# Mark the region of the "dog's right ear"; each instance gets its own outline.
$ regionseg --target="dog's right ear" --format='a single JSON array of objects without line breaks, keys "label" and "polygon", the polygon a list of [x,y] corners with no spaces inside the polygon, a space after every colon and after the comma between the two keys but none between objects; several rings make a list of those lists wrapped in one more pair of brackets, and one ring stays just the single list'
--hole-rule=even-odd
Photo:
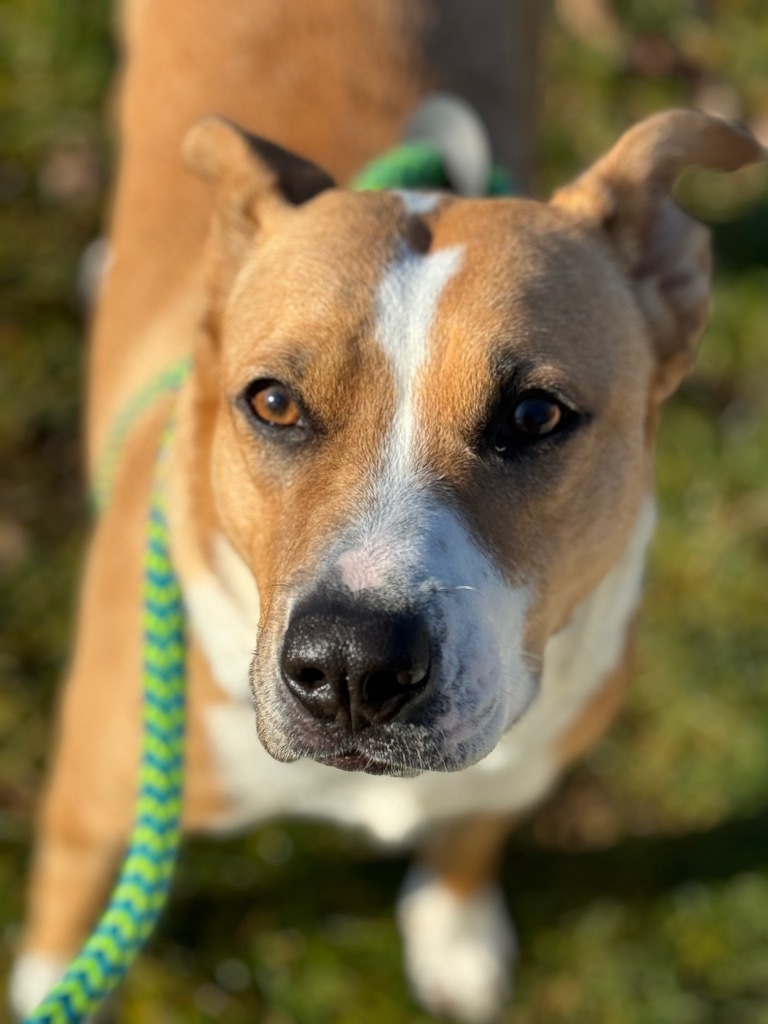
[{"label": "dog's right ear", "polygon": [[261,230],[288,208],[302,203],[334,185],[330,176],[316,165],[274,144],[248,133],[223,117],[212,115],[203,119],[191,128],[184,141],[183,152],[188,166],[216,185],[216,203],[209,247],[209,276],[215,305],[219,305],[226,295],[245,253]]},{"label": "dog's right ear", "polygon": [[692,110],[671,110],[648,117],[626,132],[610,150],[577,180],[554,195],[552,202],[598,233],[611,247],[624,270],[647,323],[657,358],[656,397],[660,400],[672,392],[693,366],[698,339],[708,314],[710,285],[710,232],[675,204],[672,188],[678,176],[692,165],[726,172],[768,158],[768,154],[744,126]]}]

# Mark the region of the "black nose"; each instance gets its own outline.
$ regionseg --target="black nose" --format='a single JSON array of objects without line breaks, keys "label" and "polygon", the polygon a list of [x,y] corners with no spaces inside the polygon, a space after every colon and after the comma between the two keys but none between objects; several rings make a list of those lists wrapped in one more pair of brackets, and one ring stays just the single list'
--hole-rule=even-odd
[{"label": "black nose", "polygon": [[301,704],[318,720],[335,721],[354,734],[369,726],[393,721],[427,687],[430,663],[429,637],[425,623],[414,613],[391,614],[360,605],[336,605],[300,609],[292,616],[286,633],[281,662],[283,676],[288,687]]}]

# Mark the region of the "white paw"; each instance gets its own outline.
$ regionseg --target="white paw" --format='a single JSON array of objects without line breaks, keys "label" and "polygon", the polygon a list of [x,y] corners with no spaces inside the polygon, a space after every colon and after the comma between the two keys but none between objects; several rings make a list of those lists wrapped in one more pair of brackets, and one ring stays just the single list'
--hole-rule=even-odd
[{"label": "white paw", "polygon": [[48,955],[28,953],[20,956],[13,965],[9,981],[9,1001],[11,1010],[15,1017],[21,1019],[25,1018],[35,1010],[58,980],[62,977],[68,965],[66,961]]},{"label": "white paw", "polygon": [[446,1015],[474,1024],[486,1024],[497,1017],[511,993],[513,968],[517,947],[515,933],[500,890],[494,886],[463,900],[440,882],[437,876],[422,869],[413,869],[407,877],[397,907],[397,919],[403,937],[406,972],[414,995],[425,1008],[437,1015]]}]

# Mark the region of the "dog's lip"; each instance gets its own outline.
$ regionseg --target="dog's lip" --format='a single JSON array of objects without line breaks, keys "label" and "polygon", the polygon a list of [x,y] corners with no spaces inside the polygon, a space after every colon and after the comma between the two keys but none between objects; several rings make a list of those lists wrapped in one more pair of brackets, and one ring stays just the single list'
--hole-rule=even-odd
[{"label": "dog's lip", "polygon": [[377,775],[391,774],[393,767],[384,762],[374,760],[368,755],[358,750],[354,749],[331,755],[324,755],[321,763],[350,772],[364,772],[368,774]]},{"label": "dog's lip", "polygon": [[385,775],[394,778],[413,778],[424,773],[425,768],[389,759],[386,755],[375,757],[358,748],[351,748],[344,750],[331,752],[317,751],[311,754],[305,751],[304,755],[323,765],[340,769],[346,771],[381,776]]}]

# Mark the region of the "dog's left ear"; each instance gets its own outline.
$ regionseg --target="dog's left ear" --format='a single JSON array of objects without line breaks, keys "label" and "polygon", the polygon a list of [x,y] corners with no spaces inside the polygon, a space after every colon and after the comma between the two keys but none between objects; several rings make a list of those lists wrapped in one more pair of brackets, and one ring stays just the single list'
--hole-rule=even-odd
[{"label": "dog's left ear", "polygon": [[216,201],[209,250],[211,284],[215,299],[224,297],[246,251],[262,228],[288,208],[302,203],[334,185],[332,178],[318,166],[270,142],[252,135],[223,117],[211,115],[194,125],[187,134],[183,147],[184,156],[189,166],[216,186]]},{"label": "dog's left ear", "polygon": [[551,203],[599,230],[617,251],[647,321],[656,348],[658,364],[656,394],[659,401],[672,392],[693,366],[697,343],[706,321],[709,304],[711,260],[709,231],[679,208],[671,194],[676,178],[688,167],[697,166],[720,170],[733,170],[766,157],[766,152],[744,126],[695,111],[674,110],[649,117],[625,133],[613,148],[575,182],[554,194]]}]

